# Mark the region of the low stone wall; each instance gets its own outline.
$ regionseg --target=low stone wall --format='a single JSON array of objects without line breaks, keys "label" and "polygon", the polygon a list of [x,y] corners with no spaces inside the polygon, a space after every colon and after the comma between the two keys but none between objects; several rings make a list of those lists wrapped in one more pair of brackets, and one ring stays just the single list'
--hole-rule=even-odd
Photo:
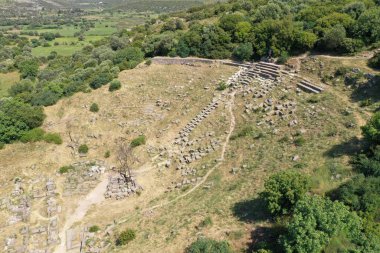
[{"label": "low stone wall", "polygon": [[203,58],[189,57],[185,58],[173,57],[155,57],[151,59],[153,63],[170,65],[173,64],[185,65],[187,64],[202,63],[209,64],[218,63],[231,66],[240,67],[248,67],[251,65],[237,62],[222,60],[215,60]]}]

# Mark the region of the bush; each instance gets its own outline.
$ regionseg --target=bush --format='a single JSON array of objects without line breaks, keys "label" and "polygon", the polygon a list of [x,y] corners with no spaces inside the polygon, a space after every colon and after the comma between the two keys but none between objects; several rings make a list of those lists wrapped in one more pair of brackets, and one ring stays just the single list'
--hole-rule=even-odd
[{"label": "bush", "polygon": [[205,238],[201,238],[194,242],[186,249],[186,253],[231,253],[233,252],[228,242],[226,241],[218,241],[211,239]]},{"label": "bush", "polygon": [[57,133],[47,133],[43,138],[46,142],[51,143],[53,143],[59,145],[63,143],[61,136]]},{"label": "bush", "polygon": [[104,158],[109,158],[110,156],[110,151],[106,151],[104,155]]},{"label": "bush", "polygon": [[213,222],[212,221],[211,216],[210,218],[209,216],[205,218],[199,225],[199,227],[206,227],[212,225]]},{"label": "bush", "polygon": [[59,173],[62,174],[69,173],[67,172],[71,171],[75,169],[74,167],[70,165],[71,166],[64,166],[59,169]]},{"label": "bush", "polygon": [[93,89],[97,89],[106,84],[110,81],[111,81],[112,77],[109,73],[101,73],[93,79],[90,83],[90,87]]},{"label": "bush", "polygon": [[226,89],[227,88],[227,84],[226,83],[222,81],[222,83],[221,81],[216,89],[219,91],[222,91]]},{"label": "bush", "polygon": [[121,232],[121,233],[118,237],[116,241],[116,245],[119,246],[125,245],[129,243],[130,242],[135,239],[136,235],[135,231],[131,229],[126,229],[125,231]]},{"label": "bush", "polygon": [[297,146],[303,146],[306,142],[305,137],[304,139],[301,135],[301,137],[299,137],[294,140],[294,144]]},{"label": "bush", "polygon": [[369,58],[368,65],[374,68],[376,68],[380,69],[380,52],[376,53],[370,60]]},{"label": "bush", "polygon": [[362,132],[365,137],[370,141],[373,143],[378,144],[380,143],[380,112],[376,112],[365,126],[362,127]]},{"label": "bush", "polygon": [[5,147],[5,143],[4,142],[0,142],[0,150],[4,148]]},{"label": "bush", "polygon": [[288,214],[292,212],[297,202],[304,197],[311,187],[311,183],[309,177],[295,171],[281,171],[271,176],[266,180],[264,185],[266,189],[261,194],[267,205],[270,212],[275,215],[279,215]]},{"label": "bush", "polygon": [[45,136],[45,132],[43,129],[39,128],[35,128],[35,129],[30,130],[26,132],[21,136],[20,140],[25,143],[30,142],[35,142],[43,140],[44,134]]},{"label": "bush", "polygon": [[87,154],[89,149],[87,145],[85,144],[83,144],[79,146],[78,151],[80,154]]},{"label": "bush", "polygon": [[131,144],[130,144],[132,148],[142,145],[146,143],[146,137],[143,135],[141,135],[131,141]]},{"label": "bush", "polygon": [[146,60],[145,64],[148,66],[150,66],[152,64],[152,60],[151,59],[147,59],[149,60]]},{"label": "bush", "polygon": [[90,106],[90,111],[93,112],[98,112],[99,111],[99,107],[98,104],[94,103]]},{"label": "bush", "polygon": [[282,51],[279,58],[277,59],[276,63],[279,64],[284,64],[288,61],[289,57],[288,53],[286,51]]},{"label": "bush", "polygon": [[116,79],[114,80],[110,83],[109,90],[111,92],[117,90],[119,90],[121,88],[121,84],[119,80]]},{"label": "bush", "polygon": [[95,225],[94,225],[89,228],[89,232],[94,233],[98,232],[100,230],[99,226]]}]

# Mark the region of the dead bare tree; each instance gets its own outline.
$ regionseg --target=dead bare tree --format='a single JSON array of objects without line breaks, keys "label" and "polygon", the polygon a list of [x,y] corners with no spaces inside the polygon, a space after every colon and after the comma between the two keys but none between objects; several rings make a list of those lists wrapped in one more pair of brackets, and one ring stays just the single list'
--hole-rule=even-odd
[{"label": "dead bare tree", "polygon": [[134,180],[132,180],[132,165],[136,160],[132,152],[132,148],[123,137],[118,140],[118,145],[119,147],[117,159],[118,159],[119,165],[118,172],[122,175],[126,182],[134,182]]}]

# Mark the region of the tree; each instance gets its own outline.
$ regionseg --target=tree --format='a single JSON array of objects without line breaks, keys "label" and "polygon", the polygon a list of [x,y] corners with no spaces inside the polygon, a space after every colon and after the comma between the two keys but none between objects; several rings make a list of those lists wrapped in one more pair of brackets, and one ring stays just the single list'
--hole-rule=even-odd
[{"label": "tree", "polygon": [[358,19],[361,14],[366,10],[366,7],[364,3],[362,2],[354,2],[350,3],[345,6],[344,6],[343,10],[346,14],[350,15],[353,19]]},{"label": "tree", "polygon": [[332,237],[340,235],[346,236],[348,240],[353,241],[360,240],[362,237],[362,223],[360,218],[355,214],[350,212],[348,208],[341,203],[332,201],[318,196],[306,196],[305,198],[297,202],[292,220],[290,222],[287,227],[287,233],[280,239],[285,251],[289,253],[293,252],[300,253],[319,253],[328,244]]},{"label": "tree", "polygon": [[233,55],[236,59],[240,61],[249,60],[252,58],[253,54],[253,47],[251,43],[245,43],[243,44],[239,44],[234,50]]},{"label": "tree", "polygon": [[233,33],[235,31],[236,25],[240,22],[245,21],[245,19],[243,15],[235,13],[236,14],[228,14],[221,17],[219,21],[219,26],[225,31]]},{"label": "tree", "polygon": [[280,0],[276,3],[272,2],[267,3],[269,4],[259,6],[257,10],[254,15],[254,18],[255,22],[260,22],[264,20],[272,19],[274,20],[279,19],[289,14],[290,13],[289,6],[285,4],[281,4]]},{"label": "tree", "polygon": [[246,42],[249,38],[251,34],[252,26],[249,22],[244,21],[242,22],[237,23],[234,34],[234,37],[235,41],[242,42]]},{"label": "tree", "polygon": [[39,65],[38,66],[38,62],[32,59],[33,60],[26,60],[22,62],[18,65],[18,67],[20,71],[20,75],[22,79],[28,78],[35,79],[35,77],[37,77]]},{"label": "tree", "polygon": [[186,249],[186,253],[232,253],[232,249],[227,241],[218,241],[206,238],[202,238],[198,239],[194,242]]},{"label": "tree", "polygon": [[337,25],[337,26],[331,28],[326,31],[322,39],[322,44],[323,48],[329,50],[329,51],[333,51],[340,50],[343,45],[344,41],[346,38],[346,32],[345,28],[341,25]]},{"label": "tree", "polygon": [[380,176],[380,146],[376,146],[371,148],[369,154],[359,154],[353,161],[356,169],[360,172],[367,176]]},{"label": "tree", "polygon": [[376,7],[378,8],[372,8],[366,11],[358,18],[356,28],[356,32],[357,36],[361,37],[367,44],[376,42],[380,40],[380,7]]},{"label": "tree", "polygon": [[298,172],[292,171],[282,171],[270,176],[268,180],[266,180],[264,185],[265,189],[263,193],[261,193],[261,197],[263,197],[267,204],[269,210],[272,214],[279,215],[292,213],[293,210],[298,201],[305,196],[306,192],[310,190],[310,179],[306,176]]},{"label": "tree", "polygon": [[380,177],[364,177],[363,175],[359,175],[347,182],[342,185],[337,189],[330,194],[333,199],[340,201],[351,208],[351,210],[358,212],[364,216],[368,215],[372,217],[374,220],[378,220],[380,217]]}]

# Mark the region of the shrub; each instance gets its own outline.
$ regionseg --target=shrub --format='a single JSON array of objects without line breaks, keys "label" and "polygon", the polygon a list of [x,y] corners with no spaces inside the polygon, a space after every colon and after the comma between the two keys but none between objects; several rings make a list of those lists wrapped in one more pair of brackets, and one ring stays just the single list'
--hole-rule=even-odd
[{"label": "shrub", "polygon": [[146,137],[143,135],[141,135],[131,141],[131,144],[130,144],[132,148],[135,147],[142,145],[146,143]]},{"label": "shrub", "polygon": [[376,147],[371,148],[369,154],[360,154],[352,160],[357,170],[367,176],[380,176],[380,146],[376,146]]},{"label": "shrub", "polygon": [[226,89],[227,88],[227,84],[226,83],[222,81],[222,83],[221,81],[216,89],[219,91],[222,91]]},{"label": "shrub", "polygon": [[78,151],[79,153],[83,154],[87,154],[89,149],[87,145],[85,144],[83,144],[79,146]]},{"label": "shrub", "polygon": [[135,231],[131,229],[126,229],[125,231],[121,232],[116,241],[116,245],[120,246],[128,244],[130,242],[135,239],[136,235]]},{"label": "shrub", "polygon": [[270,212],[275,215],[288,214],[292,212],[297,202],[305,196],[306,192],[310,190],[311,185],[310,179],[306,176],[298,172],[294,171],[283,171],[275,174],[271,176],[266,180],[264,185],[266,189],[261,194],[267,205]]},{"label": "shrub", "polygon": [[289,57],[288,52],[284,51],[282,51],[279,58],[278,58],[276,62],[278,63],[276,64],[284,64],[288,61]]},{"label": "shrub", "polygon": [[206,217],[199,225],[199,227],[206,227],[212,225],[212,220],[210,216]]},{"label": "shrub", "polygon": [[365,137],[370,141],[373,143],[380,143],[380,112],[376,112],[372,117],[367,123],[366,125],[362,127],[362,132]]},{"label": "shrub", "polygon": [[94,103],[90,106],[90,111],[93,112],[98,112],[99,111],[99,107],[98,104]]},{"label": "shrub", "polygon": [[146,60],[145,64],[148,66],[150,66],[152,64],[152,60],[151,59],[147,59],[149,60]]},{"label": "shrub", "polygon": [[104,158],[109,158],[110,156],[110,151],[106,151],[104,155]]},{"label": "shrub", "polygon": [[226,241],[217,241],[212,239],[206,238],[201,238],[194,242],[186,249],[186,253],[231,253],[233,252],[228,242]]},{"label": "shrub", "polygon": [[376,53],[368,62],[368,65],[374,68],[379,68],[380,70],[380,52]]},{"label": "shrub", "polygon": [[299,137],[294,140],[294,144],[297,146],[303,146],[304,145],[306,141],[304,137],[303,139],[302,135],[301,137]]},{"label": "shrub", "polygon": [[35,128],[26,132],[22,135],[20,140],[25,143],[30,142],[35,142],[43,140],[43,139],[45,132],[43,129],[39,128]]},{"label": "shrub", "polygon": [[57,133],[47,133],[43,138],[46,142],[51,143],[53,143],[59,145],[63,143],[61,136]]},{"label": "shrub", "polygon": [[0,142],[0,150],[4,148],[5,147],[5,143],[4,142]]},{"label": "shrub", "polygon": [[69,173],[67,172],[71,171],[75,169],[74,167],[70,165],[71,166],[64,166],[59,169],[59,173],[62,174]]},{"label": "shrub", "polygon": [[93,89],[97,89],[106,84],[110,81],[111,81],[112,77],[109,73],[101,73],[93,79],[90,83],[90,87]]},{"label": "shrub", "polygon": [[94,233],[98,232],[100,230],[99,226],[95,225],[94,225],[89,228],[89,232]]},{"label": "shrub", "polygon": [[119,90],[121,88],[121,84],[119,80],[116,79],[114,80],[110,83],[109,90],[111,92],[117,90]]}]

